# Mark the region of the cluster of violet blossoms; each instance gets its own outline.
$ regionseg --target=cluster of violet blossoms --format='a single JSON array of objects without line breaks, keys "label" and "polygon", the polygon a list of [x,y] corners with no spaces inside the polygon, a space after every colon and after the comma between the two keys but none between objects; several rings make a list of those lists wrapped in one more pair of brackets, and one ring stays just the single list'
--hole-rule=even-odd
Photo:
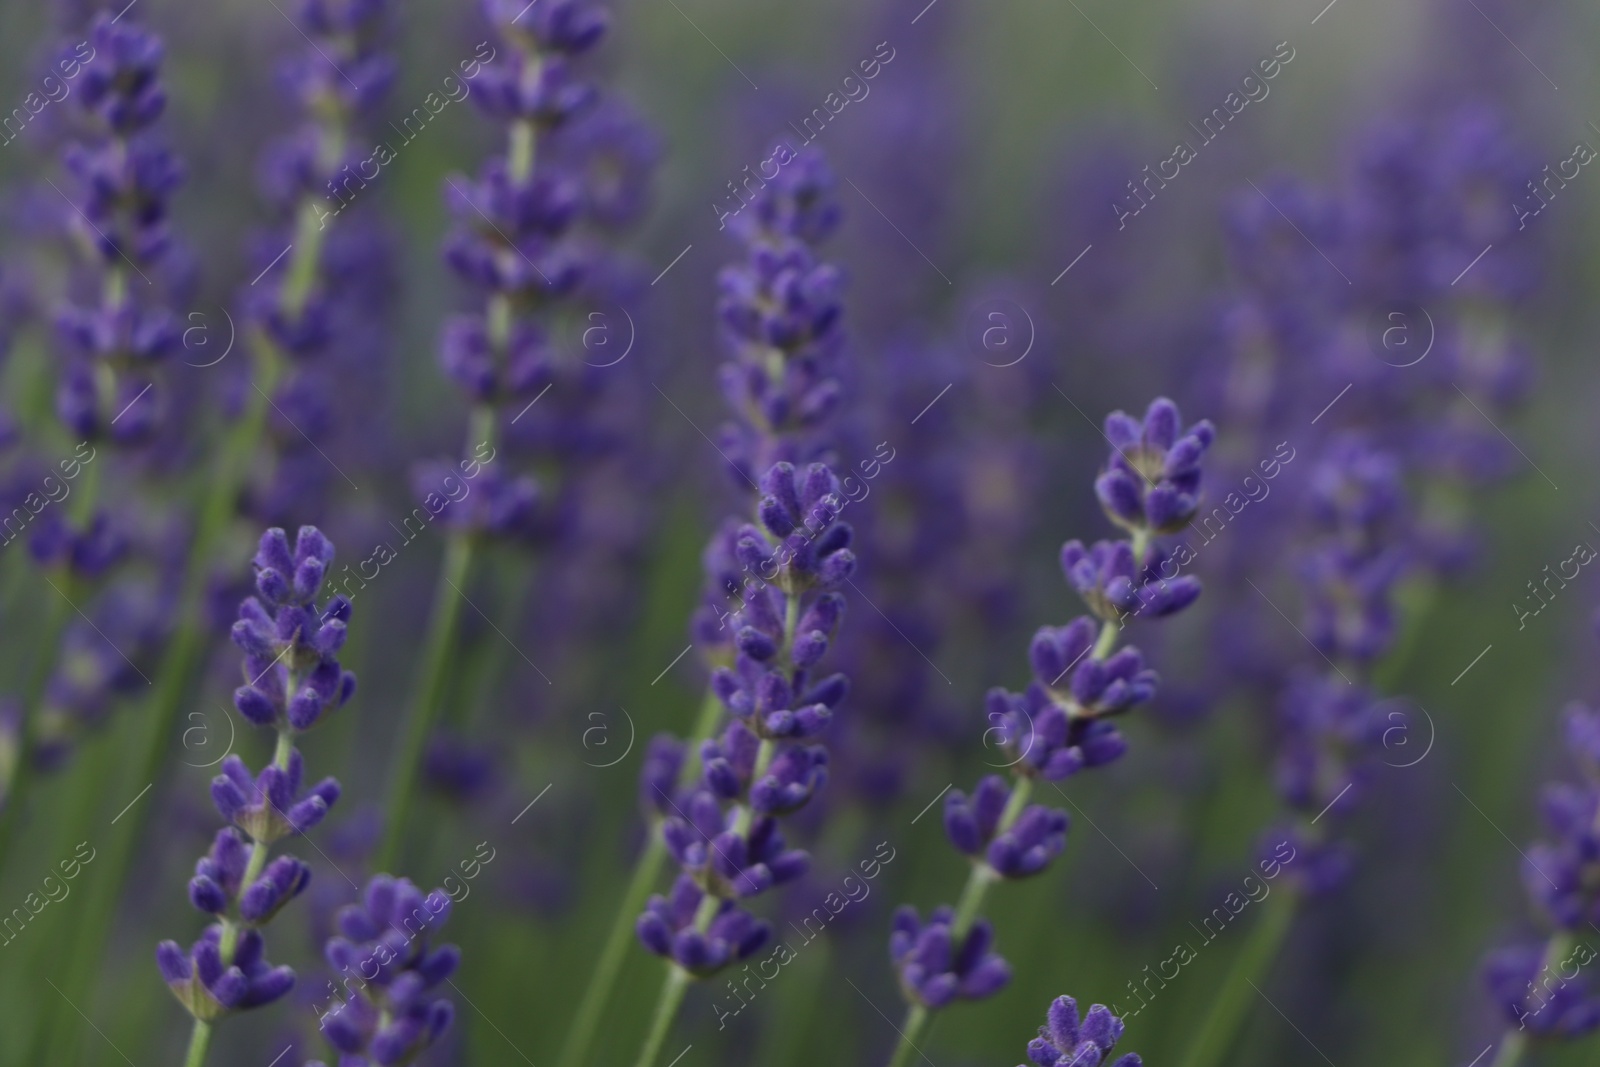
[{"label": "cluster of violet blossoms", "polygon": [[[181,344],[181,328],[169,305],[184,273],[168,221],[168,200],[184,179],[184,167],[155,130],[168,98],[159,78],[165,50],[159,37],[133,21],[100,14],[84,40],[59,60],[58,69],[80,71],[76,99],[82,119],[82,136],[66,145],[63,157],[67,173],[60,221],[85,254],[88,267],[74,272],[68,298],[55,314],[55,335],[61,364],[56,395],[56,413],[67,431],[81,442],[64,472],[94,485],[108,460],[98,447],[108,444],[126,450],[149,444],[159,428],[166,397],[155,371]],[[128,517],[100,503],[93,490],[81,485],[74,505],[47,509],[29,530],[29,550],[75,601],[89,590],[104,588],[85,615],[66,628],[55,666],[36,707],[30,758],[47,771],[63,765],[82,734],[103,722],[117,698],[147,681],[135,664],[151,659],[165,636],[171,608],[159,591],[125,573],[135,554]]]},{"label": "cluster of violet blossoms", "polygon": [[1545,942],[1520,943],[1493,951],[1484,964],[1484,980],[1509,1036],[1571,1040],[1600,1029],[1600,987],[1591,970],[1597,953],[1584,939],[1600,919],[1600,771],[1600,712],[1576,703],[1565,711],[1565,742],[1584,773],[1580,783],[1554,783],[1545,787],[1541,805],[1544,822],[1553,839],[1530,845],[1525,855],[1521,880],[1542,926],[1551,931]]},{"label": "cluster of violet blossoms", "polygon": [[804,808],[828,778],[828,752],[820,742],[849,687],[845,676],[820,669],[844,615],[844,598],[835,590],[851,578],[856,562],[839,479],[825,462],[804,462],[828,454],[821,431],[841,392],[833,370],[842,341],[839,271],[817,260],[813,245],[831,234],[840,216],[832,174],[816,150],[796,154],[783,147],[785,168],[763,184],[733,225],[747,252],[746,260],[721,272],[719,314],[733,358],[721,368],[724,392],[739,419],[723,430],[726,454],[746,481],[760,473],[754,522],[732,520],[714,537],[704,557],[711,589],[694,625],[698,642],[713,650],[712,692],[731,716],[721,733],[701,743],[698,777],[683,783],[683,747],[668,737],[653,740],[641,787],[647,807],[661,818],[660,834],[681,872],[669,895],[652,897],[636,928],[643,945],[701,979],[759,950],[771,932],[737,903],[804,874],[810,856],[787,846],[777,821]]},{"label": "cluster of violet blossoms", "polygon": [[175,941],[163,941],[156,952],[160,971],[174,993],[198,1023],[207,1023],[228,1013],[269,1003],[286,994],[295,981],[292,970],[267,964],[261,930],[311,879],[306,863],[287,854],[267,861],[276,841],[306,833],[321,822],[341,792],[333,777],[304,789],[302,759],[292,740],[344,704],[354,691],[355,677],[341,667],[336,656],[345,639],[351,605],[338,595],[319,609],[315,602],[334,554],[333,546],[315,527],[301,527],[292,548],[282,528],[264,533],[254,560],[257,594],[243,601],[231,637],[244,653],[244,684],[235,691],[235,708],[251,723],[276,729],[278,741],[273,761],[257,775],[237,756],[229,755],[211,787],[213,802],[227,825],[217,833],[210,852],[198,862],[188,893],[196,909],[216,919],[186,953]]},{"label": "cluster of violet blossoms", "polygon": [[1156,538],[1183,529],[1199,508],[1202,460],[1215,435],[1205,420],[1184,431],[1177,406],[1163,397],[1152,402],[1141,422],[1119,411],[1108,417],[1105,429],[1113,451],[1095,489],[1107,516],[1130,534],[1128,541],[1065,544],[1061,555],[1064,574],[1092,612],[1061,627],[1044,627],[1036,633],[1029,652],[1035,679],[1021,695],[998,687],[987,695],[987,718],[1010,762],[1014,783],[994,775],[982,779],[971,794],[952,789],[945,800],[944,821],[948,839],[972,861],[973,872],[959,907],[937,907],[925,921],[908,905],[895,912],[889,954],[912,1012],[938,1011],[956,999],[983,1000],[1008,983],[1011,968],[993,949],[993,928],[977,914],[986,887],[996,881],[1029,877],[1044,870],[1063,849],[1069,821],[1066,813],[1027,801],[1037,782],[1053,783],[1120,758],[1127,746],[1113,719],[1154,697],[1159,678],[1133,646],[1114,651],[1119,632],[1135,615],[1169,616],[1192,604],[1201,591],[1197,578],[1178,574]]},{"label": "cluster of violet blossoms", "polygon": [[397,62],[387,49],[393,18],[390,0],[302,0],[294,14],[304,42],[278,64],[279,83],[301,113],[299,124],[269,145],[259,164],[259,187],[277,217],[275,225],[252,242],[253,281],[241,291],[242,312],[271,351],[288,357],[272,399],[270,463],[259,470],[245,497],[246,511],[263,524],[318,512],[336,468],[326,458],[340,429],[335,397],[345,388],[369,393],[388,344],[386,326],[392,300],[392,248],[370,213],[345,217],[347,208],[366,206],[376,196],[362,172],[373,163],[371,142],[361,136],[363,122],[384,101],[398,74]]},{"label": "cluster of violet blossoms", "polygon": [[[1063,995],[1055,999],[1048,1009],[1046,1025],[1039,1027],[1039,1036],[1028,1043],[1027,1056],[1037,1067],[1100,1067],[1107,1062],[1124,1032],[1124,1022],[1103,1005],[1095,1004],[1081,1018],[1075,998]],[[1108,1063],[1108,1067],[1143,1067],[1140,1055],[1127,1053]]]},{"label": "cluster of violet blossoms", "polygon": [[1312,471],[1306,504],[1317,537],[1298,563],[1306,598],[1303,630],[1329,666],[1324,671],[1308,667],[1291,674],[1280,699],[1274,778],[1281,799],[1300,817],[1296,826],[1271,830],[1262,840],[1263,855],[1285,840],[1294,840],[1298,856],[1292,879],[1299,888],[1314,895],[1336,890],[1349,876],[1354,860],[1347,845],[1327,840],[1329,828],[1360,805],[1399,712],[1386,713],[1380,696],[1367,683],[1373,666],[1393,648],[1397,635],[1395,590],[1412,565],[1411,522],[1401,466],[1392,453],[1373,447],[1364,437],[1348,433],[1333,439]]}]

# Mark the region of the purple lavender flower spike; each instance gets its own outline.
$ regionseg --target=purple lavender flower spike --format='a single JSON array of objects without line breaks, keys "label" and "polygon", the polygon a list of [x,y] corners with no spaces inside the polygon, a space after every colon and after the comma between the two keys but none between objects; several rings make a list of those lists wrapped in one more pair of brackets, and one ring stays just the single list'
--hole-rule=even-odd
[{"label": "purple lavender flower spike", "polygon": [[245,599],[232,637],[244,652],[246,676],[254,681],[239,691],[236,703],[242,715],[255,724],[274,727],[279,736],[274,760],[256,776],[236,754],[224,759],[210,791],[218,812],[230,825],[217,833],[209,853],[198,861],[188,891],[195,909],[218,918],[186,954],[174,941],[161,942],[156,962],[175,995],[196,1020],[196,1039],[203,1054],[207,1024],[227,1013],[269,1003],[284,995],[295,982],[292,970],[266,964],[261,929],[307,888],[312,872],[302,860],[286,855],[268,859],[274,842],[305,833],[320,823],[341,792],[333,777],[302,791],[303,759],[291,742],[295,732],[314,726],[322,711],[345,701],[355,681],[335,660],[350,613],[349,601],[335,596],[320,613],[315,603],[335,552],[332,544],[314,527],[301,527],[292,546],[281,528],[264,533],[254,560],[258,595]]},{"label": "purple lavender flower spike", "polygon": [[650,952],[670,959],[685,970],[699,977],[707,977],[729,964],[749,957],[762,948],[772,936],[769,924],[750,915],[730,900],[723,900],[711,922],[703,933],[696,929],[695,918],[704,894],[689,875],[679,875],[669,896],[652,896],[636,927],[640,941]]},{"label": "purple lavender flower spike", "polygon": [[328,939],[324,956],[350,994],[321,1014],[320,1026],[327,1040],[341,1055],[340,1064],[355,1062],[386,1065],[410,1063],[441,1037],[454,1019],[453,1003],[429,993],[456,973],[461,958],[455,945],[434,946],[433,940],[449,916],[452,900],[441,888],[424,894],[408,880],[380,874],[370,880],[359,903],[346,906],[337,915],[338,933]]},{"label": "purple lavender flower spike", "polygon": [[[976,999],[998,992],[1010,974],[1006,963],[990,950],[993,928],[977,917],[988,886],[1041,873],[1064,848],[1069,821],[1065,812],[1026,803],[1038,782],[1056,782],[1121,758],[1128,745],[1112,720],[1153,698],[1160,680],[1136,647],[1115,648],[1118,636],[1133,616],[1166,617],[1188,606],[1199,595],[1198,581],[1166,571],[1168,556],[1156,539],[1184,527],[1199,507],[1202,460],[1215,435],[1208,421],[1184,431],[1176,405],[1163,398],[1152,402],[1142,423],[1117,411],[1105,423],[1112,450],[1095,490],[1110,519],[1132,535],[1126,542],[1101,542],[1089,548],[1070,540],[1061,551],[1062,572],[1095,614],[1036,631],[1028,653],[1035,680],[1020,694],[997,686],[986,695],[984,740],[1004,754],[1013,783],[994,775],[981,780],[971,796],[954,790],[945,802],[945,830],[952,844],[971,859],[972,870],[958,911],[945,905],[934,910],[925,926],[912,908],[901,908],[896,914],[889,949],[909,1006],[895,1062],[910,1054],[929,1014],[959,996]],[[1080,1052],[1097,1065],[1121,1032],[1105,1009],[1097,1006],[1081,1028],[1074,1007],[1052,1014],[1059,1043],[1037,1042],[1029,1050],[1044,1067],[1073,1063]],[[1081,1049],[1080,1029],[1092,1040]]]},{"label": "purple lavender flower spike", "polygon": [[993,939],[993,928],[984,920],[976,921],[958,946],[951,930],[955,912],[949,907],[935,908],[924,925],[914,908],[903,906],[894,913],[889,954],[907,1000],[934,1011],[957,999],[982,1000],[998,992],[1010,981],[1010,965],[990,950]]},{"label": "purple lavender flower spike", "polygon": [[1575,702],[1564,713],[1564,741],[1584,774],[1580,783],[1553,783],[1545,788],[1540,811],[1551,839],[1532,844],[1526,851],[1521,878],[1541,926],[1550,931],[1545,943],[1517,943],[1492,952],[1485,961],[1483,976],[1494,1007],[1500,1013],[1509,1040],[1525,1033],[1541,1038],[1572,1039],[1600,1030],[1600,988],[1590,971],[1597,954],[1580,937],[1600,916],[1600,833],[1595,816],[1600,812],[1600,712]]},{"label": "purple lavender flower spike", "polygon": [[1096,480],[1096,492],[1107,515],[1113,522],[1127,530],[1173,533],[1183,529],[1199,508],[1200,462],[1214,439],[1212,423],[1203,420],[1182,432],[1178,407],[1163,397],[1151,403],[1142,423],[1119,411],[1106,418],[1105,433],[1113,448],[1105,472]]},{"label": "purple lavender flower spike", "polygon": [[[1039,1067],[1098,1067],[1107,1061],[1123,1034],[1123,1022],[1104,1006],[1096,1004],[1080,1019],[1077,1003],[1071,996],[1060,996],[1049,1006],[1046,1025],[1039,1028],[1039,1036],[1030,1042],[1027,1049],[1028,1058]],[[1129,1053],[1117,1058],[1109,1067],[1142,1067],[1142,1059],[1136,1054]]]}]

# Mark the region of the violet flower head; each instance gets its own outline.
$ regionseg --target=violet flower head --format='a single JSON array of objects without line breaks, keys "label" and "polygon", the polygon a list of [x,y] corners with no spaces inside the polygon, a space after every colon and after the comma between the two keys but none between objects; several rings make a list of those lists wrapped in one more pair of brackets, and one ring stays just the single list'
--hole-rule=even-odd
[{"label": "violet flower head", "polygon": [[292,970],[267,964],[260,930],[308,886],[312,872],[304,862],[286,855],[268,859],[273,842],[305,833],[321,822],[340,794],[340,784],[331,777],[302,792],[303,760],[291,738],[351,695],[355,679],[332,658],[343,642],[349,602],[335,597],[320,617],[314,605],[335,550],[315,526],[300,529],[292,549],[281,528],[264,533],[255,560],[257,596],[246,599],[232,636],[245,653],[246,674],[253,682],[236,692],[236,707],[251,723],[275,727],[279,740],[273,761],[256,776],[237,755],[228,755],[212,785],[212,800],[228,826],[218,832],[189,885],[189,900],[198,911],[219,918],[186,953],[175,941],[162,941],[157,950],[157,963],[176,997],[198,1021],[208,1022],[228,1012],[266,1004],[286,993],[295,982]]},{"label": "violet flower head", "polygon": [[958,946],[953,933],[954,910],[946,905],[935,909],[924,924],[913,907],[901,906],[893,916],[889,955],[898,975],[903,995],[911,1002],[933,1011],[945,1007],[956,999],[981,1000],[998,993],[1011,979],[1010,965],[992,950],[993,928],[985,919],[975,922]]},{"label": "violet flower head", "polygon": [[708,977],[729,964],[748,958],[766,945],[771,937],[771,926],[764,920],[756,919],[730,900],[723,900],[705,931],[698,929],[695,919],[705,895],[690,875],[679,875],[668,896],[653,895],[636,925],[637,934],[645,948],[655,954],[669,959],[689,973],[701,978]]},{"label": "violet flower head", "polygon": [[461,958],[455,945],[433,946],[432,941],[449,916],[452,900],[441,888],[425,895],[408,880],[380,874],[369,880],[360,903],[345,906],[336,917],[339,933],[329,938],[324,955],[347,989],[354,985],[349,996],[322,1014],[320,1026],[328,1042],[341,1054],[339,1064],[366,1063],[388,1066],[411,1063],[450,1027],[455,1009],[449,1000],[432,996],[433,989],[456,973]]},{"label": "violet flower head", "polygon": [[843,273],[818,258],[815,247],[833,233],[841,216],[833,175],[820,151],[809,146],[797,153],[780,141],[768,160],[777,170],[773,175],[745,180],[752,202],[740,200],[730,228],[745,244],[746,259],[724,269],[719,276],[718,316],[731,358],[719,371],[723,392],[740,421],[723,428],[722,446],[739,474],[751,480],[779,459],[797,463],[826,456],[824,428],[839,405],[843,392],[838,364],[842,341]]},{"label": "violet flower head", "polygon": [[1160,397],[1151,403],[1142,422],[1118,411],[1107,417],[1104,431],[1113,448],[1105,471],[1095,482],[1096,493],[1109,519],[1130,532],[1174,533],[1184,528],[1198,511],[1202,459],[1215,438],[1213,425],[1205,419],[1183,431],[1178,407],[1171,401]]},{"label": "violet flower head", "polygon": [[279,999],[292,988],[295,975],[287,966],[272,967],[264,958],[264,943],[259,931],[247,930],[239,939],[230,961],[225,961],[220,947],[223,931],[221,924],[212,924],[186,955],[175,941],[164,941],[158,946],[157,959],[161,974],[177,998],[195,1019],[208,1022],[233,1011],[259,1007]]},{"label": "violet flower head", "polygon": [[348,701],[355,688],[355,675],[342,669],[336,657],[344,642],[351,607],[349,599],[336,594],[319,610],[315,602],[333,558],[333,545],[313,526],[300,527],[292,552],[283,529],[274,528],[263,534],[255,560],[257,595],[244,600],[230,637],[245,653],[245,684],[234,692],[234,705],[251,723],[305,730]]},{"label": "violet flower head", "polygon": [[1492,951],[1485,960],[1483,976],[1492,1001],[1507,1028],[1546,1038],[1573,1039],[1600,1029],[1600,985],[1591,972],[1597,953],[1578,937],[1600,918],[1600,771],[1600,712],[1576,703],[1565,711],[1564,740],[1583,773],[1578,783],[1553,783],[1545,788],[1541,804],[1543,820],[1550,838],[1527,847],[1521,877],[1539,924],[1550,933],[1545,943],[1521,942]]},{"label": "violet flower head", "polygon": [[[1125,1031],[1122,1021],[1103,1005],[1095,1004],[1081,1019],[1076,1001],[1071,996],[1060,996],[1049,1006],[1046,1024],[1039,1029],[1039,1036],[1029,1043],[1027,1053],[1030,1060],[1039,1067],[1102,1067]],[[1142,1067],[1142,1060],[1137,1054],[1129,1053],[1117,1058],[1109,1067]]]},{"label": "violet flower head", "polygon": [[944,812],[946,834],[958,850],[970,856],[982,855],[990,867],[1002,877],[1016,879],[1039,873],[1063,850],[1070,820],[1064,812],[1039,805],[1028,805],[1011,825],[1003,831],[998,826],[1012,793],[1000,776],[990,775],[981,780],[970,799],[959,789],[947,794]]}]

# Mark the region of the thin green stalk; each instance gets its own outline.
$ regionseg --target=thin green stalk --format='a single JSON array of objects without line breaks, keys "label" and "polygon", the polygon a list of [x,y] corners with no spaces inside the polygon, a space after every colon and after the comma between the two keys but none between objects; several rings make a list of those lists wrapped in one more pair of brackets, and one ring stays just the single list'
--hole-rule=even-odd
[{"label": "thin green stalk", "polygon": [[1501,1042],[1495,1058],[1489,1067],[1514,1067],[1520,1060],[1527,1046],[1527,1035],[1521,1031],[1508,1031]]},{"label": "thin green stalk", "polygon": [[184,1067],[202,1067],[205,1060],[212,1028],[210,1023],[197,1019],[194,1023],[189,1046],[184,1062]]},{"label": "thin green stalk", "polygon": [[[958,901],[951,931],[952,944],[961,944],[976,921],[987,891],[1000,877],[982,860],[974,862],[968,880]],[[891,1058],[890,1067],[901,1067],[916,1049],[915,1042],[930,1019],[930,1014],[918,1005],[911,1005],[901,1029],[901,1038]],[[1033,789],[1033,777],[1018,774],[996,830],[997,835],[1008,831],[1021,816]],[[1105,660],[1115,647],[1120,629],[1118,621],[1108,620],[1103,623],[1096,643],[1090,655],[1095,660]],[[1134,535],[1134,550],[1137,558],[1142,558],[1149,536],[1141,534]]]},{"label": "thin green stalk", "polygon": [[653,1067],[687,990],[690,978],[688,973],[674,963],[668,963],[669,973],[663,988],[651,1026],[636,1063],[636,1067]]},{"label": "thin green stalk", "polygon": [[897,1045],[889,1062],[889,1067],[906,1067],[915,1053],[914,1037],[924,1029],[929,1019],[928,1010],[920,1005],[912,1005],[908,1010],[901,1027],[901,1040]]},{"label": "thin green stalk", "polygon": [[1212,1002],[1200,1031],[1192,1042],[1184,1067],[1213,1067],[1224,1060],[1236,1042],[1239,1031],[1258,995],[1255,988],[1277,958],[1298,906],[1298,894],[1288,890],[1268,899],[1263,908],[1264,913],[1235,960]]},{"label": "thin green stalk", "polygon": [[[579,1005],[558,1062],[558,1067],[580,1067],[587,1059],[598,1028],[633,936],[635,922],[651,889],[658,881],[667,854],[657,826],[651,826],[647,846],[639,857],[608,935],[598,963]],[[708,687],[689,744],[688,757],[679,775],[679,784],[684,785],[699,776],[700,745],[712,736],[721,718],[722,704]]]},{"label": "thin green stalk", "polygon": [[407,821],[424,747],[438,717],[445,676],[445,667],[455,643],[464,584],[473,556],[473,542],[467,533],[454,531],[448,536],[444,557],[434,595],[421,665],[414,689],[415,697],[408,709],[391,770],[384,837],[373,861],[377,870],[388,870],[395,862]]},{"label": "thin green stalk", "polygon": [[[32,752],[37,740],[44,693],[52,671],[59,661],[60,644],[75,603],[83,593],[67,568],[61,568],[46,602],[41,638],[23,694],[22,717],[17,736],[15,759],[7,780],[0,782],[0,871],[4,868],[14,833],[22,818],[29,790],[34,778]],[[99,496],[100,468],[91,461],[83,470],[84,480],[69,511],[70,521],[81,527],[92,518]]]},{"label": "thin green stalk", "polygon": [[[180,593],[179,626],[158,669],[151,705],[144,713],[145,725],[129,762],[135,771],[120,783],[130,797],[159,776],[173,727],[211,635],[201,626],[201,612],[212,552],[227,531],[241,484],[265,426],[266,401],[281,373],[281,359],[263,338],[258,345],[258,386],[247,399],[247,407],[223,444],[203,507]],[[155,809],[153,801],[135,805],[123,818],[124,826],[107,842],[105,866],[99,879],[86,888],[87,898],[63,985],[64,1001],[83,1003],[101,965],[114,917],[148,813]],[[50,1055],[33,1057],[32,1062],[72,1063],[82,1024],[70,1010],[57,1005],[40,1034],[50,1034]]]}]

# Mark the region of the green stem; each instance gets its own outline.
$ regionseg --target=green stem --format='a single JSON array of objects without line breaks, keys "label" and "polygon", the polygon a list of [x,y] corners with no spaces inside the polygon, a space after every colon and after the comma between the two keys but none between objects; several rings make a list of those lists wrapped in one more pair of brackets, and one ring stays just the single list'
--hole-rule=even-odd
[{"label": "green stem", "polygon": [[[646,847],[639,857],[594,972],[578,1008],[558,1062],[558,1067],[579,1067],[587,1060],[595,1035],[634,934],[635,921],[651,889],[659,878],[667,854],[657,827],[652,827]],[[714,732],[721,719],[723,705],[708,687],[689,744],[689,752],[679,776],[680,786],[696,780],[700,771],[700,747]]]},{"label": "green stem", "polygon": [[650,1029],[636,1063],[636,1067],[653,1067],[687,990],[689,979],[688,973],[674,963],[668,963],[668,977],[663,986]]},{"label": "green stem", "polygon": [[212,1028],[208,1022],[195,1019],[190,1042],[184,1062],[184,1067],[202,1067],[205,1060]]},{"label": "green stem", "polygon": [[[175,721],[208,642],[209,634],[200,621],[212,551],[226,533],[240,487],[265,426],[266,401],[281,374],[281,359],[263,338],[257,343],[258,389],[252,389],[245,410],[220,449],[183,579],[178,612],[180,624],[157,671],[154,695],[129,765],[135,769],[120,785],[131,795],[158,778]],[[114,917],[148,813],[155,809],[153,802],[135,805],[122,819],[126,824],[107,844],[103,876],[84,890],[88,895],[74,950],[66,954],[69,963],[63,986],[64,1002],[82,1003],[99,971]],[[40,1030],[50,1042],[50,1053],[32,1062],[71,1063],[82,1024],[70,1010],[57,1005],[53,1019]]]},{"label": "green stem", "polygon": [[901,1038],[896,1046],[889,1062],[889,1067],[905,1067],[910,1061],[916,1050],[914,1042],[915,1038],[925,1027],[929,1019],[928,1010],[920,1005],[911,1005],[900,1028]]},{"label": "green stem", "polygon": [[473,542],[465,532],[452,532],[448,538],[431,610],[430,625],[414,690],[416,695],[407,712],[392,767],[383,840],[374,860],[375,870],[386,871],[394,864],[407,821],[419,767],[428,736],[438,717],[446,664],[455,642],[465,579],[472,559]]},{"label": "green stem", "polygon": [[1296,893],[1286,890],[1264,904],[1264,914],[1235,960],[1212,1002],[1200,1031],[1192,1043],[1183,1067],[1211,1067],[1223,1061],[1231,1049],[1257,995],[1255,988],[1277,957],[1296,911],[1299,898]]},{"label": "green stem", "polygon": [[1527,1037],[1524,1031],[1508,1031],[1501,1042],[1495,1058],[1489,1067],[1514,1067],[1520,1060],[1527,1046]]},{"label": "green stem", "polygon": [[[58,573],[60,588],[51,591],[41,633],[41,640],[23,696],[22,717],[19,727],[13,764],[7,780],[0,780],[0,867],[2,871],[33,780],[32,754],[37,738],[44,694],[52,670],[59,661],[60,644],[76,600],[82,593],[68,568],[62,568]],[[100,467],[91,461],[83,470],[83,482],[68,512],[73,525],[82,526],[92,518],[99,497]]]}]

